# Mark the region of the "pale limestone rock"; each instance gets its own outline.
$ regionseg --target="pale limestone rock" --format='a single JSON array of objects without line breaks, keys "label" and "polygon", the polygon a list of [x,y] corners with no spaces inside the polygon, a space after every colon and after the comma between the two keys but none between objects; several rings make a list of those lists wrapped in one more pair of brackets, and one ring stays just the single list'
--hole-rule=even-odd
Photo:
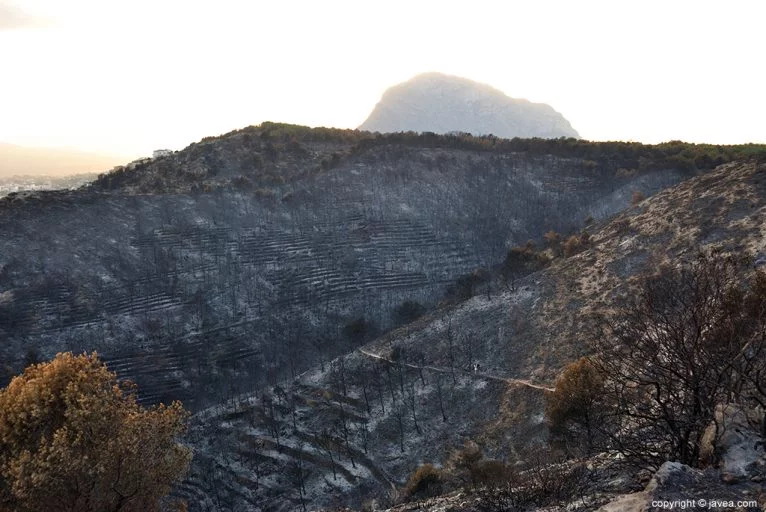
[{"label": "pale limestone rock", "polygon": [[408,81],[389,88],[368,118],[358,129],[381,132],[396,132],[407,131],[444,133],[457,132],[467,132],[476,135],[492,134],[500,138],[529,137],[554,138],[579,136],[564,117],[547,104],[533,103],[523,99],[511,98],[498,89],[463,78],[435,73],[426,73],[417,76]]}]

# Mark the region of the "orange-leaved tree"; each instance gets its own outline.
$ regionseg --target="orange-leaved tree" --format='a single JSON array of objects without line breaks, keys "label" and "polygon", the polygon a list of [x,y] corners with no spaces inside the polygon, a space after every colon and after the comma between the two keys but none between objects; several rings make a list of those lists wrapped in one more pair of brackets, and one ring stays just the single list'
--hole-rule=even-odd
[{"label": "orange-leaved tree", "polygon": [[61,353],[49,362],[30,366],[0,391],[0,511],[36,511],[40,510],[122,512],[159,510],[159,503],[174,483],[187,472],[192,451],[178,443],[178,437],[184,432],[187,415],[179,402],[147,409],[138,404],[131,384],[117,381],[116,375],[108,370],[95,354],[75,356],[70,353]]},{"label": "orange-leaved tree", "polygon": [[602,420],[603,411],[604,377],[597,366],[588,358],[582,358],[567,365],[556,381],[555,390],[546,394],[546,415],[551,432],[551,440],[555,442],[564,442],[571,450],[580,441],[584,441],[584,447],[589,451],[594,448],[599,425]]}]

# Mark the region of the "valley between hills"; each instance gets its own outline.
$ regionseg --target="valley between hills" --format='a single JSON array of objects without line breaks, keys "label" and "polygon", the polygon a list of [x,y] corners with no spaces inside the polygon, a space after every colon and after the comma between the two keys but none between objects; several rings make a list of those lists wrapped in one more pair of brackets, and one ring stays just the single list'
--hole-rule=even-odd
[{"label": "valley between hills", "polygon": [[[510,139],[462,134],[407,133],[387,134],[264,123],[200,141],[173,154],[120,167],[75,190],[17,192],[0,199],[0,331],[5,382],[29,362],[51,358],[59,351],[97,351],[111,371],[138,384],[138,400],[146,406],[180,399],[192,415],[184,442],[194,450],[189,475],[172,492],[194,511],[380,510],[467,511],[537,509],[595,510],[630,495],[639,504],[603,510],[626,510],[691,489],[716,489],[721,497],[760,499],[763,458],[760,451],[733,481],[722,483],[727,464],[706,470],[678,464],[648,475],[608,454],[551,449],[552,436],[545,397],[555,392],[563,368],[593,351],[594,315],[615,309],[638,291],[645,272],[694,260],[700,250],[758,258],[766,254],[766,149],[756,145],[714,146],[675,142],[657,145],[566,139]],[[520,504],[475,484],[407,494],[408,478],[426,463],[445,469],[452,454],[475,443],[486,460],[500,461],[531,482],[554,467],[563,469],[554,478],[578,482],[579,491]]]}]

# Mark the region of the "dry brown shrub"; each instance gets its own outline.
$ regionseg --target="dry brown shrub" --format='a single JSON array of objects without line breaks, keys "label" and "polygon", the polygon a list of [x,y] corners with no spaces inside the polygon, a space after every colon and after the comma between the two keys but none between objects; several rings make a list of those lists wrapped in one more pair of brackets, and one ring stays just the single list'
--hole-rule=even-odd
[{"label": "dry brown shrub", "polygon": [[43,510],[108,512],[155,511],[160,508],[159,501],[186,472],[191,458],[190,450],[176,442],[184,429],[187,416],[180,403],[146,409],[138,404],[132,386],[118,381],[95,354],[76,356],[64,352],[48,363],[30,366],[4,389],[0,390],[0,508],[22,512]]}]

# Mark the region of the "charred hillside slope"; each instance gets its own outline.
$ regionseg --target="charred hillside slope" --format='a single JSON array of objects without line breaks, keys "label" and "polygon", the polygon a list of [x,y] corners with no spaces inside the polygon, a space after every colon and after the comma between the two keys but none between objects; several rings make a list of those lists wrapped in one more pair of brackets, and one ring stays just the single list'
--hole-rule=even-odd
[{"label": "charred hillside slope", "polygon": [[[609,307],[632,288],[635,278],[653,263],[693,259],[701,248],[716,248],[728,252],[758,255],[766,252],[766,167],[753,161],[725,165],[708,174],[693,178],[645,200],[593,228],[590,246],[580,253],[555,259],[548,268],[524,277],[512,290],[481,294],[459,304],[442,307],[326,364],[318,365],[289,382],[235,398],[194,415],[190,437],[197,451],[192,472],[176,493],[188,499],[192,510],[298,510],[304,501],[311,510],[345,504],[358,509],[364,500],[375,498],[385,504],[419,464],[442,462],[448,451],[470,439],[479,442],[488,456],[511,462],[522,461],[528,447],[546,442],[543,395],[564,365],[587,352],[589,313]],[[591,479],[589,510],[627,490],[606,485],[615,476]],[[445,499],[437,504],[403,507],[407,510],[466,510],[458,500]],[[669,479],[660,492],[671,493],[679,484]]]},{"label": "charred hillside slope", "polygon": [[443,297],[446,286],[463,273],[501,261],[507,249],[552,229],[563,232],[578,228],[587,216],[604,217],[626,207],[634,190],[649,195],[749,148],[703,148],[677,144],[658,146],[561,140],[548,141],[403,134],[383,136],[345,130],[312,129],[267,123],[196,143],[176,154],[118,168],[78,191],[12,194],[0,200],[0,328],[2,359],[10,374],[25,363],[61,350],[98,351],[121,376],[137,380],[144,403],[180,398],[195,409],[234,394],[293,377],[312,364],[345,353],[393,325],[392,312],[407,299],[432,307]]}]

